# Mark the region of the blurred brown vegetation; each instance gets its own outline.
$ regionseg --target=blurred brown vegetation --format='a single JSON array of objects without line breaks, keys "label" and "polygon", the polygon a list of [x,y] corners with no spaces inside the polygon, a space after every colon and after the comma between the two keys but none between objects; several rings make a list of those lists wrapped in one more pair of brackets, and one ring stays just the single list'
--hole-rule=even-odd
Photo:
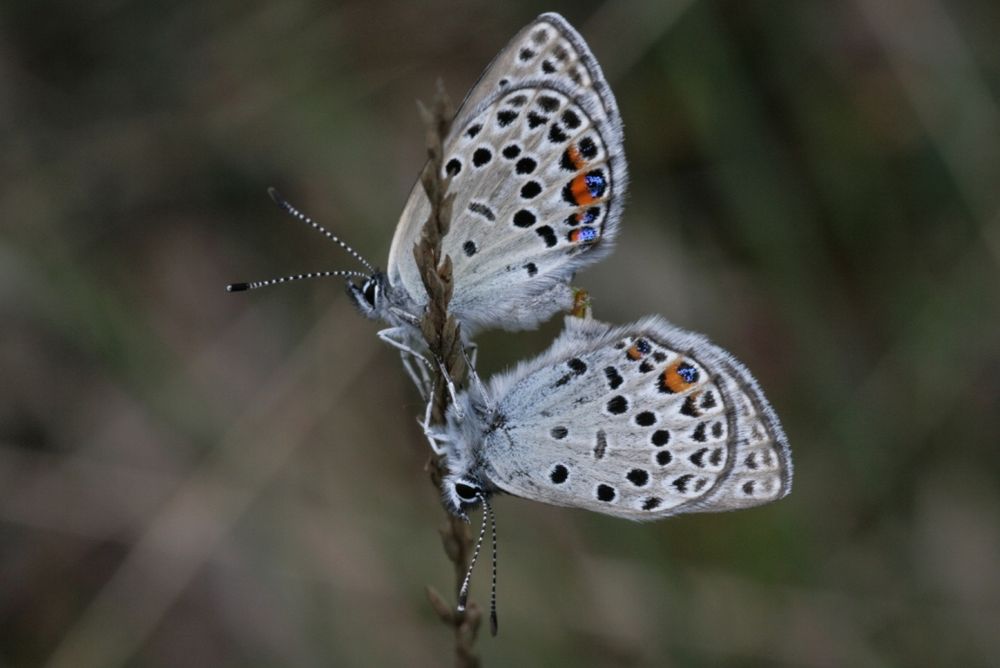
[{"label": "blurred brown vegetation", "polygon": [[[231,296],[226,282],[318,269],[353,268],[348,257],[275,209],[264,192],[270,184],[382,265],[397,217],[423,160],[423,133],[413,100],[430,98],[439,75],[458,98],[512,33],[543,10],[561,11],[587,38],[610,78],[623,113],[633,181],[620,244],[609,260],[577,277],[593,294],[596,317],[620,323],[654,312],[709,335],[749,363],[783,418],[795,453],[797,481],[789,499],[750,512],[682,517],[647,526],[499,497],[501,636],[478,642],[486,665],[628,665],[981,666],[1000,664],[1000,117],[1000,5],[990,0],[805,2],[695,0],[555,3],[250,1],[147,3],[10,0],[0,11],[0,666],[95,666],[447,665],[451,641],[423,598],[427,582],[447,592],[453,576],[435,535],[442,513],[423,469],[427,449],[413,418],[421,410],[393,352],[374,338],[375,324],[357,318],[335,280]],[[480,358],[487,373],[544,348],[560,327],[555,321],[537,333],[484,335]],[[477,574],[474,597],[489,589],[485,569]]]}]

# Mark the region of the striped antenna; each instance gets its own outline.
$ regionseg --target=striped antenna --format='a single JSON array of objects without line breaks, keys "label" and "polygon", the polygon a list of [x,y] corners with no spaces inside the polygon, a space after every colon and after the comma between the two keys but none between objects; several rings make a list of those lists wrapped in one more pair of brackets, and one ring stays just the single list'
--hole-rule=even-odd
[{"label": "striped antenna", "polygon": [[277,205],[292,216],[316,230],[329,239],[335,242],[349,254],[365,266],[373,275],[376,271],[373,266],[351,247],[334,234],[317,223],[286,201],[274,187],[268,187],[268,194]]},{"label": "striped antenna", "polygon": [[490,611],[490,630],[493,637],[497,636],[498,630],[497,601],[496,593],[497,589],[497,537],[495,516],[492,508],[487,501],[486,497],[482,495],[481,500],[490,518],[492,538],[492,571],[491,588]]},{"label": "striped antenna", "polygon": [[481,492],[477,496],[483,508],[483,516],[480,530],[472,556],[465,576],[459,591],[457,611],[462,614],[466,609],[472,574],[483,544],[488,519],[491,527],[492,557],[492,571],[490,609],[490,627],[491,635],[496,636],[498,632],[498,622],[496,596],[497,584],[497,539],[495,515],[486,495]]},{"label": "striped antenna", "polygon": [[324,271],[320,272],[312,272],[258,281],[228,284],[226,289],[230,292],[236,292],[252,290],[294,281],[316,278],[355,276],[367,279],[370,275],[355,271]]},{"label": "striped antenna", "polygon": [[488,516],[485,495],[480,491],[477,495],[480,502],[484,504],[483,515],[480,532],[465,576],[459,591],[457,604],[457,610],[460,614],[465,612],[467,604],[472,574],[480,552],[485,535]]}]

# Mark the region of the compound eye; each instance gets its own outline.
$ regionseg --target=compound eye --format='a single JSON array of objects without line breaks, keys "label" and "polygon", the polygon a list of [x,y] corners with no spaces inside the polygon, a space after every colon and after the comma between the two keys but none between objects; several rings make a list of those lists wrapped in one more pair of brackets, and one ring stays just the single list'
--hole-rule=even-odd
[{"label": "compound eye", "polygon": [[363,294],[367,302],[374,307],[376,298],[377,288],[375,281],[369,280],[363,285]]},{"label": "compound eye", "polygon": [[457,495],[464,501],[473,501],[478,498],[479,492],[476,488],[464,483],[456,483],[454,488]]}]

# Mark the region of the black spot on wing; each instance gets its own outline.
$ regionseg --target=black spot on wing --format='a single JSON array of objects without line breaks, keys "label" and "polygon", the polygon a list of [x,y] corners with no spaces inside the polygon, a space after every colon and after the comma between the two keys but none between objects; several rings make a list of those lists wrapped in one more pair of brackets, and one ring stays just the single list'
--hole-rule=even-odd
[{"label": "black spot on wing", "polygon": [[613,366],[610,366],[603,369],[611,389],[617,389],[623,382],[623,378]]},{"label": "black spot on wing", "polygon": [[694,478],[694,474],[686,474],[677,478],[671,483],[678,491],[682,493],[686,492],[689,482]]},{"label": "black spot on wing", "polygon": [[536,217],[532,212],[525,209],[523,209],[516,212],[513,217],[513,222],[515,226],[523,228],[531,227],[536,221]]},{"label": "black spot on wing", "polygon": [[541,125],[543,125],[549,121],[548,117],[539,114],[533,111],[530,111],[527,116],[529,129],[534,129]]},{"label": "black spot on wing", "polygon": [[[555,143],[563,143],[568,139],[568,135],[564,132],[559,124],[555,122],[551,124],[548,136],[549,141]],[[592,188],[590,192],[594,192]],[[588,174],[588,180],[590,177]],[[588,188],[589,186],[589,180],[588,182]],[[596,198],[599,195],[595,195]],[[603,195],[603,188],[602,193]]]},{"label": "black spot on wing", "polygon": [[544,240],[546,247],[551,247],[555,246],[557,242],[557,238],[552,228],[546,225],[538,228],[534,231]]},{"label": "black spot on wing", "polygon": [[519,113],[513,110],[505,109],[497,113],[497,121],[500,127],[507,127],[518,117]]},{"label": "black spot on wing", "polygon": [[559,106],[559,101],[557,98],[547,95],[542,95],[538,97],[537,104],[544,112],[551,113],[557,110]]},{"label": "black spot on wing", "polygon": [[602,430],[598,430],[596,434],[596,442],[594,450],[594,457],[599,460],[604,457],[607,447],[606,433]]},{"label": "black spot on wing", "polygon": [[648,483],[649,477],[649,473],[645,470],[636,468],[629,471],[626,477],[633,485],[640,487],[644,486]]},{"label": "black spot on wing", "polygon": [[638,426],[648,427],[656,423],[657,419],[655,414],[649,411],[643,411],[635,416],[635,421]]},{"label": "black spot on wing", "polygon": [[701,406],[704,409],[711,409],[717,405],[716,399],[714,394],[711,390],[707,390],[702,397]]},{"label": "black spot on wing", "polygon": [[577,172],[577,167],[575,163],[570,149],[566,149],[563,153],[560,160],[560,167],[564,170],[570,172]]},{"label": "black spot on wing", "polygon": [[583,157],[589,160],[596,157],[598,150],[597,146],[591,137],[585,137],[579,141],[578,148]]},{"label": "black spot on wing", "polygon": [[529,157],[523,157],[516,164],[515,170],[517,174],[523,175],[532,173],[537,166],[537,162],[533,159]]},{"label": "black spot on wing", "polygon": [[706,422],[700,422],[692,433],[692,438],[697,442],[704,442],[707,440],[706,433]]},{"label": "black spot on wing", "polygon": [[628,401],[624,396],[616,395],[607,403],[607,410],[613,414],[621,414],[627,411],[628,407]]},{"label": "black spot on wing", "polygon": [[495,222],[495,214],[489,206],[483,203],[477,202],[471,202],[468,207],[469,211],[479,215],[491,222]]},{"label": "black spot on wing", "polygon": [[536,181],[530,181],[523,185],[520,192],[521,197],[525,199],[532,199],[542,192],[542,185]]},{"label": "black spot on wing", "polygon": [[578,115],[571,109],[566,109],[562,115],[562,120],[566,127],[572,129],[576,129],[581,125],[581,121]]},{"label": "black spot on wing", "polygon": [[709,461],[712,466],[718,466],[721,464],[724,451],[724,448],[718,447],[713,449],[709,458]]},{"label": "black spot on wing", "polygon": [[565,374],[561,377],[555,382],[554,387],[560,387],[566,385],[575,375],[571,373],[569,374]]},{"label": "black spot on wing", "polygon": [[651,437],[651,443],[656,447],[661,447],[669,443],[670,439],[670,431],[663,429],[659,429],[654,432]]},{"label": "black spot on wing", "polygon": [[490,162],[492,158],[492,152],[486,148],[482,147],[475,150],[473,154],[473,165],[478,168]]},{"label": "black spot on wing", "polygon": [[552,469],[550,473],[550,480],[555,484],[562,484],[568,479],[568,471],[567,467],[561,464],[556,464]]},{"label": "black spot on wing", "polygon": [[684,415],[691,417],[697,417],[701,415],[701,413],[697,406],[695,395],[688,395],[686,398],[679,412]]},{"label": "black spot on wing", "polygon": [[708,448],[700,448],[689,456],[689,460],[696,466],[700,468],[704,468],[704,458],[707,452],[708,452]]}]

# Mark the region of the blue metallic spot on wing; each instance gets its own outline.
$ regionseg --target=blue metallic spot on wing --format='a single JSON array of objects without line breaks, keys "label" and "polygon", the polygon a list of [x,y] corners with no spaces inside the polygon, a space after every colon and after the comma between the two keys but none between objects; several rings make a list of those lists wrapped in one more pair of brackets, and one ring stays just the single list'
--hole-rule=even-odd
[{"label": "blue metallic spot on wing", "polygon": [[595,171],[585,175],[585,182],[589,192],[593,198],[599,198],[604,194],[607,184],[606,180],[601,172]]}]

